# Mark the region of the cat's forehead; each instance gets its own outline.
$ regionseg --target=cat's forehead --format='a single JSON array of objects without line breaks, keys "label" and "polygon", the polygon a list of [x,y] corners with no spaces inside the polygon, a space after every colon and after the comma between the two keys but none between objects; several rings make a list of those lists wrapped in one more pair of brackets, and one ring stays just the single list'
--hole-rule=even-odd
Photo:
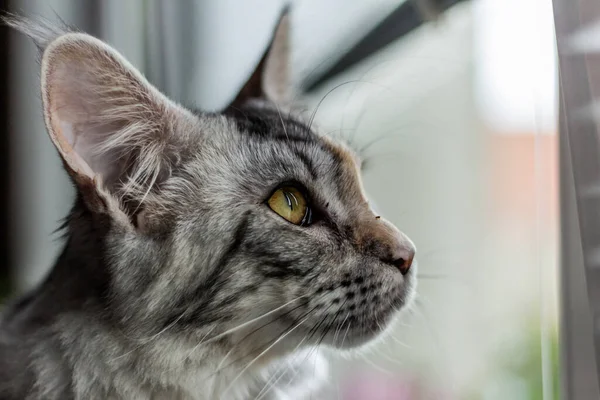
[{"label": "cat's forehead", "polygon": [[[360,160],[356,153],[348,146],[317,131],[312,122],[312,118],[307,121],[298,115],[290,112],[285,112],[275,106],[263,106],[259,105],[240,109],[228,110],[226,114],[233,120],[239,133],[249,139],[256,139],[261,142],[269,142],[281,149],[288,148],[301,158],[303,162],[310,165],[313,170],[320,170],[321,173],[335,171],[344,178],[352,180],[358,179],[358,172],[360,168]],[[312,175],[318,175],[316,171]],[[341,171],[347,171],[342,175]]]},{"label": "cat's forehead", "polygon": [[277,141],[281,141],[283,145],[287,144],[292,146],[298,143],[314,144],[333,157],[337,163],[353,168],[360,167],[360,160],[357,154],[348,146],[341,142],[332,139],[316,130],[311,117],[308,121],[299,115],[292,112],[283,111],[276,106],[254,105],[249,107],[234,109],[228,109],[226,113],[234,122],[241,133],[255,137],[261,137]]},{"label": "cat's forehead", "polygon": [[300,117],[288,112],[283,111],[275,106],[262,105],[259,103],[251,103],[247,106],[242,108],[231,108],[225,111],[225,115],[231,119],[241,133],[258,138],[270,139],[291,142],[318,142],[320,138],[313,130],[310,122],[304,122]]},{"label": "cat's forehead", "polygon": [[[274,187],[285,182],[296,181],[305,186],[316,196],[321,196],[324,202],[339,200],[340,207],[346,207],[352,204],[361,205],[365,203],[365,197],[360,178],[360,160],[348,146],[320,133],[303,118],[273,106],[247,106],[240,108],[231,108],[212,119],[211,129],[212,133],[208,135],[197,134],[199,142],[198,153],[192,156],[194,162],[185,166],[186,170],[202,181],[205,189],[207,185],[215,189],[207,192],[227,192],[227,198],[236,198],[241,193],[247,193],[238,188],[247,188],[259,195],[263,195]],[[206,114],[200,118],[206,122]]]}]

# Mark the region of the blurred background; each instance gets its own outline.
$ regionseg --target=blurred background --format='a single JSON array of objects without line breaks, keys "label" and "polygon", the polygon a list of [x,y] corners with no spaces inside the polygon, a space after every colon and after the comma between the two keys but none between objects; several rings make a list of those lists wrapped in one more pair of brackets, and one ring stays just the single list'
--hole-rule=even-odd
[{"label": "blurred background", "polygon": [[[417,243],[420,281],[417,303],[398,323],[392,335],[354,357],[341,358],[332,354],[332,377],[322,399],[550,400],[561,398],[559,386],[558,239],[558,77],[551,0],[292,0],[292,74],[299,98],[309,114],[316,110],[316,122],[322,132],[345,139],[363,150],[368,166],[364,174],[365,187],[379,210]],[[285,1],[275,0],[180,0],[0,0],[0,9],[61,19],[112,44],[146,75],[150,81],[179,102],[211,111],[227,105],[257,63]],[[36,51],[31,43],[1,27],[0,32],[0,203],[0,262],[2,295],[21,293],[41,281],[62,243],[54,231],[71,206],[73,191],[42,124]]]}]

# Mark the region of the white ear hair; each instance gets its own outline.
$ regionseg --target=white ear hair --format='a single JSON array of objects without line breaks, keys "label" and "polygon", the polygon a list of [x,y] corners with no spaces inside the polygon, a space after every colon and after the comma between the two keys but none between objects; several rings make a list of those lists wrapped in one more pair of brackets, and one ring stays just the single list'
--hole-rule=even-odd
[{"label": "white ear hair", "polygon": [[182,140],[179,133],[189,131],[181,128],[182,124],[195,123],[195,118],[188,111],[171,101],[153,86],[126,60],[115,50],[98,39],[86,34],[53,27],[47,23],[11,18],[6,22],[33,38],[42,53],[41,66],[41,86],[45,120],[48,133],[76,182],[102,182],[110,193],[117,198],[127,197],[131,199],[147,193],[161,175],[170,172],[170,164],[177,155],[173,148],[175,143]]},{"label": "white ear hair", "polygon": [[[136,148],[150,146],[153,152],[160,152],[161,136],[169,132],[165,112],[173,105],[153,87],[125,60],[114,50],[97,39],[83,33],[67,33],[52,41],[44,51],[42,59],[42,96],[46,125],[51,138],[64,159],[73,171],[91,176],[99,174],[109,187],[118,181],[129,160],[127,156]],[[157,165],[150,165],[146,160],[143,167],[135,172],[139,175],[152,176],[156,174]],[[159,160],[160,153],[146,159]]]}]

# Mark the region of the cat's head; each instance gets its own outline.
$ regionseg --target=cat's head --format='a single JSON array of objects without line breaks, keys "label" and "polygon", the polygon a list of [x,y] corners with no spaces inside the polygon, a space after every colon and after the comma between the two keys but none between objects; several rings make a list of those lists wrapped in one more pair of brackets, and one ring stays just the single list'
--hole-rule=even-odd
[{"label": "cat's head", "polygon": [[393,225],[373,212],[361,186],[359,158],[346,146],[318,133],[304,119],[291,114],[286,106],[287,18],[283,17],[270,46],[252,76],[227,110],[219,114],[190,111],[164,96],[113,48],[89,35],[15,20],[10,23],[34,38],[42,52],[41,65],[42,97],[47,130],[79,192],[80,206],[94,220],[107,221],[108,229],[101,239],[107,271],[110,312],[129,336],[145,337],[158,333],[190,344],[219,333],[220,343],[239,345],[250,337],[257,353],[277,341],[288,346],[324,344],[340,348],[356,347],[379,335],[413,296],[416,273],[412,266],[415,250],[412,242]]}]

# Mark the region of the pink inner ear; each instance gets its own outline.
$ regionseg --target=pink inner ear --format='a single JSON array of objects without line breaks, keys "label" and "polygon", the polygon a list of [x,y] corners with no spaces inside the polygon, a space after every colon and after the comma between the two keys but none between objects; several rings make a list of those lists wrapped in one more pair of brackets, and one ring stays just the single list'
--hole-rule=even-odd
[{"label": "pink inner ear", "polygon": [[91,54],[84,54],[88,57],[76,58],[70,61],[68,56],[74,56],[69,51],[55,59],[55,64],[47,78],[49,82],[46,105],[50,108],[50,117],[53,130],[51,134],[54,138],[63,157],[74,172],[86,175],[91,178],[99,174],[105,182],[115,175],[116,164],[104,161],[97,151],[98,146],[103,139],[102,132],[98,132],[98,127],[91,123],[95,114],[103,113],[102,106],[106,100],[101,98],[94,98],[98,89],[95,78],[103,73],[97,70],[98,66],[91,62]]},{"label": "pink inner ear", "polygon": [[80,168],[78,172],[83,173],[93,179],[95,174],[94,171],[95,169],[91,166],[85,160],[86,158],[84,153],[80,157],[80,153],[77,144],[78,138],[73,128],[73,124],[65,121],[61,121],[60,127],[60,133],[64,137],[66,141],[70,146],[70,147],[67,151],[72,159],[76,166]]},{"label": "pink inner ear", "polygon": [[[124,151],[123,143],[130,139],[129,145],[136,146],[135,142],[122,134],[129,128],[144,120],[146,128],[153,122],[151,116],[143,113],[153,107],[150,103],[140,104],[143,99],[150,101],[151,97],[149,85],[116,52],[95,39],[82,34],[72,34],[58,40],[54,47],[50,47],[44,57],[43,70],[45,74],[44,103],[50,134],[59,151],[73,172],[86,175],[91,178],[99,176],[107,187],[112,188],[124,178],[126,160],[120,156],[131,154],[131,151]],[[136,134],[129,129],[128,134]]]},{"label": "pink inner ear", "polygon": [[67,114],[68,107],[61,107],[61,111],[53,110],[50,116],[53,128],[51,135],[63,158],[74,172],[85,175],[93,179],[97,173],[102,175],[106,173],[106,169],[94,162],[96,158],[92,154],[93,144],[88,143],[90,138],[75,129],[75,125],[72,121],[73,118],[65,117],[61,114]]},{"label": "pink inner ear", "polygon": [[75,136],[72,124],[66,121],[62,121],[56,117],[56,111],[50,112],[50,124],[51,128],[49,133],[53,142],[72,171],[78,174],[83,174],[93,179],[95,174],[86,161],[78,154],[74,150],[73,145]]},{"label": "pink inner ear", "polygon": [[85,175],[90,178],[100,178],[104,186],[116,196],[145,196],[160,175],[166,158],[164,152],[175,138],[171,136],[177,124],[196,120],[193,116],[173,103],[147,82],[143,76],[120,55],[106,44],[88,35],[79,33],[68,33],[56,39],[46,48],[42,61],[42,90],[46,124],[52,140],[73,173]]}]

